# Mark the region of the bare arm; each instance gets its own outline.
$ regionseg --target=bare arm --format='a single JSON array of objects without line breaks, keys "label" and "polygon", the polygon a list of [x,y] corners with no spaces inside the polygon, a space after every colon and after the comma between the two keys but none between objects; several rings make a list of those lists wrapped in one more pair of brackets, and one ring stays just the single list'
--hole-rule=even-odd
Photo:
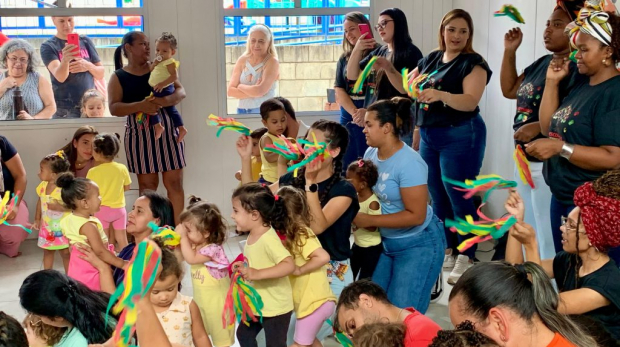
[{"label": "bare arm", "polygon": [[330,261],[330,257],[328,253],[322,248],[318,248],[310,254],[309,259],[306,264],[302,265],[299,269],[299,273],[296,275],[303,275],[314,271],[321,268],[325,265]]},{"label": "bare arm", "polygon": [[337,87],[335,87],[336,102],[341,106],[351,115],[353,115],[357,109],[353,102],[348,94],[345,89]]},{"label": "bare arm", "polygon": [[80,229],[80,234],[86,236],[89,244],[93,251],[95,255],[106,263],[114,266],[118,268],[124,268],[125,264],[125,261],[117,257],[105,247],[102,240],[98,230],[94,223],[89,222],[83,225]]},{"label": "bare arm", "polygon": [[173,83],[177,80],[178,77],[175,63],[172,63],[166,66],[169,76],[170,77],[166,78],[163,82],[158,83],[158,87],[163,88]]},{"label": "bare arm", "polygon": [[516,99],[517,95],[517,91],[524,78],[523,74],[519,75],[517,74],[516,63],[516,51],[507,49],[504,52],[500,73],[500,84],[503,96],[509,99]]},{"label": "bare arm", "polygon": [[240,99],[245,99],[251,97],[237,88],[240,83],[240,77],[247,57],[241,55],[238,59],[234,67],[229,84],[227,90],[228,97],[232,97]]},{"label": "bare arm", "polygon": [[40,196],[37,200],[37,204],[34,218],[34,222],[38,225],[40,226],[41,218],[42,218],[41,213],[41,199]]},{"label": "bare arm", "polygon": [[345,196],[340,196],[330,199],[324,207],[321,207],[318,192],[313,193],[308,191],[306,194],[308,203],[312,217],[310,227],[316,235],[320,235],[328,228],[339,218],[343,215],[352,203],[352,198]]},{"label": "bare arm", "polygon": [[279,75],[279,63],[277,59],[273,58],[267,62],[263,68],[262,78],[261,78],[259,83],[255,85],[246,85],[240,84],[237,86],[238,90],[242,92],[250,97],[260,97],[266,94],[270,90],[277,79]]},{"label": "bare arm", "polygon": [[[270,152],[263,151],[263,155],[264,155],[266,161],[270,163],[273,163],[278,161],[279,154]],[[260,146],[263,150],[268,145],[274,145],[272,140],[269,136],[265,136],[261,138],[260,142]]]},{"label": "bare arm", "polygon": [[61,61],[59,60],[54,60],[48,64],[47,68],[54,77],[61,83],[65,82],[69,75],[69,68],[70,62],[67,58]]},{"label": "bare arm", "polygon": [[181,235],[181,251],[184,259],[189,265],[203,264],[212,260],[210,257],[202,255],[196,250],[192,249],[192,247],[183,224],[179,224],[175,230]]},{"label": "bare arm", "polygon": [[404,205],[404,210],[393,214],[375,215],[371,215],[359,213],[355,219],[353,224],[363,228],[372,227],[401,228],[417,226],[423,224],[426,218],[427,211],[428,191],[427,185],[422,185],[413,187],[399,188]]},{"label": "bare arm", "polygon": [[204,327],[203,321],[200,312],[199,308],[193,299],[190,305],[190,311],[192,323],[192,334],[193,340],[195,347],[213,347],[210,341],[207,333]]},{"label": "bare arm", "polygon": [[38,85],[39,94],[43,103],[44,107],[39,113],[33,116],[34,119],[50,119],[55,114],[56,110],[56,105],[52,89],[51,83],[45,78],[40,75],[39,78],[39,87]]},{"label": "bare arm", "polygon": [[95,80],[99,80],[104,78],[105,68],[101,62],[96,62],[98,63],[91,63],[88,69],[88,72],[92,75]]},{"label": "bare arm", "polygon": [[352,80],[357,80],[361,72],[360,62],[362,58],[363,51],[359,50],[353,49],[349,58],[347,65],[347,79]]},{"label": "bare arm", "polygon": [[244,277],[250,280],[261,280],[282,278],[292,274],[295,270],[295,265],[292,256],[288,256],[275,266],[258,270],[259,269],[247,268],[241,268],[240,271]]},{"label": "bare arm", "polygon": [[620,168],[620,147],[612,146],[591,147],[587,146],[576,145],[569,161],[573,164],[583,169],[595,171],[604,171],[618,169]]},{"label": "bare arm", "polygon": [[557,310],[562,314],[570,315],[573,314],[583,314],[611,304],[609,300],[599,293],[589,288],[582,288],[563,292],[559,294],[560,298],[560,302]]},{"label": "bare arm", "polygon": [[559,96],[559,81],[551,81],[547,78],[539,110],[539,121],[541,129],[541,133],[546,136],[548,135],[551,121],[553,113],[558,109],[560,103]]},{"label": "bare arm", "polygon": [[445,92],[441,92],[441,101],[457,111],[469,112],[475,110],[478,105],[486,87],[487,73],[482,67],[476,66],[469,75],[467,75],[463,81],[463,94],[452,94]]},{"label": "bare arm", "polygon": [[17,154],[4,163],[14,179],[14,193],[16,193],[18,197],[18,202],[22,201],[24,196],[27,184],[26,172],[19,154]]},{"label": "bare arm", "polygon": [[150,297],[150,293],[140,300],[137,306],[138,308],[138,312],[136,324],[136,332],[141,345],[152,347],[172,347],[172,346],[163,328],[160,323],[158,318],[149,299]]},{"label": "bare arm", "polygon": [[109,81],[108,86],[108,93],[109,107],[111,115],[116,116],[123,117],[135,113],[144,111],[145,101],[129,103],[122,102],[123,94],[123,90],[121,85],[116,74],[112,74]]}]

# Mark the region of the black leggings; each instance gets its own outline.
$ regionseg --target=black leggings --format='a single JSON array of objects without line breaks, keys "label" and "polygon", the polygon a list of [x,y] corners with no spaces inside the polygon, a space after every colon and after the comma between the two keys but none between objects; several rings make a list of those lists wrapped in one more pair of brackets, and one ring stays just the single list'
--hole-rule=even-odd
[{"label": "black leggings", "polygon": [[361,247],[355,244],[352,247],[351,266],[354,280],[363,279],[367,278],[368,279],[372,278],[375,269],[383,250],[381,242],[379,245],[367,247]]},{"label": "black leggings", "polygon": [[248,326],[243,323],[239,324],[236,334],[239,343],[241,347],[258,347],[256,337],[263,328],[265,330],[266,346],[273,347],[287,347],[287,336],[292,312],[291,312],[277,316],[271,317],[263,317],[262,325],[260,322],[250,322]]}]

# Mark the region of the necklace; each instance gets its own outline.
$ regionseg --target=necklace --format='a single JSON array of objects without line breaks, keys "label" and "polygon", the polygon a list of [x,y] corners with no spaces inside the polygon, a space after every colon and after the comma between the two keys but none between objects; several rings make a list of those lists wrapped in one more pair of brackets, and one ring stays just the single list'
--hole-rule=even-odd
[{"label": "necklace", "polygon": [[400,319],[399,320],[400,316],[405,309],[406,308],[402,308],[399,312],[396,318],[397,323]]}]

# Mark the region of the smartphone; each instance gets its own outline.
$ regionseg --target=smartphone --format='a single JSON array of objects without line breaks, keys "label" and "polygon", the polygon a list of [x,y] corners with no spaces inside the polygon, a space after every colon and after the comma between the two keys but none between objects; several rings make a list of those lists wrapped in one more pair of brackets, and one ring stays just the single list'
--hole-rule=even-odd
[{"label": "smartphone", "polygon": [[361,23],[363,24],[358,24],[358,27],[361,35],[368,33],[368,35],[364,38],[367,39],[373,38],[373,35],[369,25],[367,24],[365,24]]},{"label": "smartphone", "polygon": [[80,48],[79,35],[75,33],[72,33],[67,35],[67,43],[70,44],[77,46],[75,50],[74,48],[74,52],[79,52],[80,50]]},{"label": "smartphone", "polygon": [[335,89],[327,89],[327,102],[331,104],[336,103],[336,100]]}]

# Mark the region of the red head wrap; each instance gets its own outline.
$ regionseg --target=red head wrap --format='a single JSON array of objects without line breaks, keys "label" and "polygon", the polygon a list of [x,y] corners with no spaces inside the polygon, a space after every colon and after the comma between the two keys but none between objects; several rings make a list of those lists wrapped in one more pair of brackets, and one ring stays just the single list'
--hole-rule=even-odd
[{"label": "red head wrap", "polygon": [[581,210],[581,217],[590,243],[600,251],[606,251],[612,248],[620,246],[620,200],[610,198],[598,195],[594,189],[592,183],[588,182],[577,189],[574,195],[574,202]]}]

